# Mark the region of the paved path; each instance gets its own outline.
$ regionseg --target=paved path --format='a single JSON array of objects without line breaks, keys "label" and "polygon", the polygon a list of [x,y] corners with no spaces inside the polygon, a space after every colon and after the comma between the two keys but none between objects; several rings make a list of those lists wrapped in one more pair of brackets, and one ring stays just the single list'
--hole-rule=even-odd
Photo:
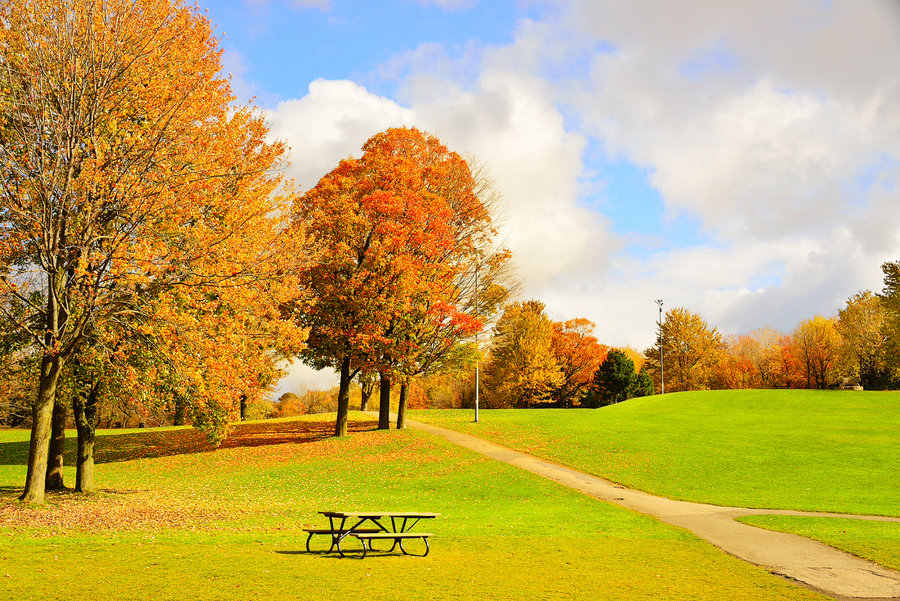
[{"label": "paved path", "polygon": [[[800,582],[818,591],[838,599],[883,599],[900,600],[900,574],[804,537],[761,529],[735,521],[735,517],[763,514],[805,515],[861,518],[853,515],[734,508],[670,500],[620,486],[605,480],[465,434],[418,422],[407,422],[412,426],[445,438],[457,444],[503,462],[516,466],[592,496],[657,518],[667,523],[685,528],[730,554],[762,567],[771,572]],[[900,518],[863,518],[899,522]]]}]

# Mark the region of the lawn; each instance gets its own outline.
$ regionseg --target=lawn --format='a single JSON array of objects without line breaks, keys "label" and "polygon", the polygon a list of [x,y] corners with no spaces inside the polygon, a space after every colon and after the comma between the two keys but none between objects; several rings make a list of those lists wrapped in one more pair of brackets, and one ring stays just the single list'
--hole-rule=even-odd
[{"label": "lawn", "polygon": [[[723,505],[894,516],[900,515],[900,392],[809,391],[725,391],[682,393],[636,399],[598,410],[483,410],[476,425],[471,411],[415,411],[412,418],[470,433],[636,488],[666,497]],[[771,516],[755,516],[741,520],[758,526],[800,534],[893,568],[900,564],[900,523]]]},{"label": "lawn", "polygon": [[[507,465],[494,462],[418,431],[374,431],[366,417],[355,415],[355,433],[343,439],[329,438],[327,422],[306,419],[240,425],[222,449],[212,450],[194,432],[184,429],[100,433],[98,479],[102,492],[90,497],[66,493],[49,495],[46,507],[28,508],[14,500],[24,479],[27,432],[0,430],[0,593],[15,599],[68,599],[78,597],[128,599],[325,599],[547,599],[825,599],[727,555],[686,532],[571,491]],[[375,556],[362,560],[305,552],[303,527],[323,523],[316,511],[329,508],[438,511],[443,515],[426,526],[435,536],[429,557]]]},{"label": "lawn", "polygon": [[900,524],[893,522],[885,522],[823,517],[800,517],[765,515],[740,518],[739,521],[757,526],[785,532],[789,532],[812,538],[855,555],[869,559],[886,567],[900,571]]},{"label": "lawn", "polygon": [[900,516],[900,392],[812,391],[765,391],[691,392],[641,398],[597,410],[482,410],[480,423],[474,424],[471,411],[414,411],[411,418],[470,433],[636,488],[671,498],[722,505]]}]

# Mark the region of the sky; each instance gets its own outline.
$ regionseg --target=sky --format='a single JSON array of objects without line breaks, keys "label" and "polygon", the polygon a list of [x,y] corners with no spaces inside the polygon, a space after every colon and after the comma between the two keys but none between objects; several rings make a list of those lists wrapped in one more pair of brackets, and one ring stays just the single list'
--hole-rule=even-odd
[{"label": "sky", "polygon": [[[273,136],[290,145],[290,174],[305,191],[347,156],[360,156],[362,142],[387,127],[414,126],[436,135],[448,147],[485,165],[503,199],[501,238],[514,257],[524,299],[540,299],[553,320],[587,317],[596,324],[595,336],[604,344],[642,349],[653,343],[660,298],[666,309],[685,306],[725,334],[744,334],[768,326],[789,334],[805,318],[834,315],[856,291],[882,289],[881,263],[900,258],[900,5],[897,0],[555,0],[199,0],[220,37],[224,67],[241,102],[252,101],[266,113]],[[336,385],[336,377],[294,365],[279,392]]]}]

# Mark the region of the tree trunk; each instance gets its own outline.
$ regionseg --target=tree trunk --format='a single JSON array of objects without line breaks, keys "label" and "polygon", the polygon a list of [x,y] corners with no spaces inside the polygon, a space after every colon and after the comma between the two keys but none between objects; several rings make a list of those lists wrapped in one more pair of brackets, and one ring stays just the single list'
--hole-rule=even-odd
[{"label": "tree trunk", "polygon": [[349,396],[349,388],[351,383],[350,366],[350,357],[345,357],[342,361],[340,375],[340,382],[338,398],[337,416],[335,430],[335,436],[340,437],[347,436],[348,432]]},{"label": "tree trunk", "polygon": [[57,354],[45,354],[42,359],[37,399],[32,409],[32,415],[33,421],[30,442],[28,464],[24,493],[19,498],[24,502],[34,504],[41,504],[44,500],[49,445],[52,429],[51,424],[57,384],[62,363],[62,359]]},{"label": "tree trunk", "polygon": [[48,462],[45,480],[45,490],[60,490],[65,488],[63,476],[63,469],[65,446],[65,432],[67,413],[65,404],[58,399],[55,399],[51,421],[51,436],[48,454]]},{"label": "tree trunk", "polygon": [[361,396],[360,411],[367,411],[369,401],[373,393],[375,385],[375,379],[367,379],[361,383]]},{"label": "tree trunk", "polygon": [[87,493],[95,492],[94,469],[94,453],[98,403],[101,385],[97,384],[91,387],[86,397],[82,395],[77,395],[74,400],[73,405],[74,414],[78,436],[78,447],[76,465],[76,481],[75,488],[76,492]]},{"label": "tree trunk", "polygon": [[245,421],[246,417],[247,404],[248,398],[247,394],[241,394],[240,399],[240,421]]},{"label": "tree trunk", "polygon": [[391,381],[389,372],[384,371],[380,373],[379,420],[378,429],[390,429],[390,395]]},{"label": "tree trunk", "polygon": [[404,429],[405,427],[406,414],[408,395],[408,379],[404,378],[401,383],[398,406],[397,420],[396,425],[396,429]]},{"label": "tree trunk", "polygon": [[173,401],[174,405],[173,418],[173,426],[183,426],[185,422],[186,404],[184,399],[181,394],[176,392]]}]

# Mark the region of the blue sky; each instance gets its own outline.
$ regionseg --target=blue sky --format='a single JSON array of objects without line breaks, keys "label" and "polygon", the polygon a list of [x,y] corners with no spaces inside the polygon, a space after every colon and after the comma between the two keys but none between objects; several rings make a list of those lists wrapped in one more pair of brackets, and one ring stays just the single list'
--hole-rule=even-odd
[{"label": "blue sky", "polygon": [[900,70],[900,6],[893,0],[760,0],[753,3],[650,0],[624,3],[613,0],[396,0],[373,2],[334,0],[200,0],[221,36],[225,66],[242,101],[252,96],[269,117],[273,133],[291,145],[292,174],[305,189],[375,133],[393,125],[414,125],[434,133],[453,149],[475,157],[487,167],[504,200],[503,239],[516,258],[524,296],[542,299],[556,320],[583,316],[595,321],[601,342],[640,348],[652,342],[658,299],[696,311],[724,333],[747,333],[767,325],[788,333],[804,318],[833,314],[858,290],[881,287],[880,263],[900,257]]},{"label": "blue sky", "polygon": [[460,51],[466,44],[505,44],[511,42],[517,19],[538,17],[542,12],[540,4],[505,0],[477,3],[470,8],[445,9],[433,4],[402,0],[331,2],[324,8],[293,3],[289,1],[245,2],[238,0],[206,0],[201,3],[221,34],[223,47],[239,52],[262,95],[285,98],[304,93],[309,82],[315,79],[351,79],[370,84],[375,92],[387,92],[391,85],[377,76],[379,67],[397,55],[416,49],[421,43],[439,43]]}]

